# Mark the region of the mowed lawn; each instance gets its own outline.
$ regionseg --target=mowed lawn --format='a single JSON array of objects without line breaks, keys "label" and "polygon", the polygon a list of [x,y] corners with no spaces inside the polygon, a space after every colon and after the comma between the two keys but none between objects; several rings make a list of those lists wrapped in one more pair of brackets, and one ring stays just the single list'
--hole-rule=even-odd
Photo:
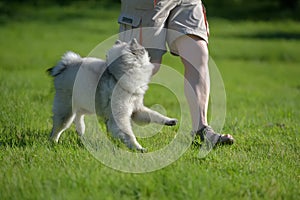
[{"label": "mowed lawn", "polygon": [[[107,167],[94,158],[82,144],[72,128],[63,135],[60,144],[54,146],[47,140],[52,127],[51,112],[54,90],[51,78],[46,75],[47,68],[54,66],[65,51],[72,50],[85,56],[101,42],[117,33],[118,29],[117,19],[118,9],[94,9],[70,7],[51,7],[46,9],[24,10],[25,14],[14,19],[2,21],[0,28],[0,199],[300,199],[300,167],[299,163],[300,147],[299,139],[300,107],[300,23],[292,20],[276,21],[229,21],[210,17],[211,36],[210,41],[210,52],[220,71],[224,81],[227,97],[227,114],[223,132],[233,134],[237,142],[231,147],[218,147],[201,160],[198,156],[198,146],[191,146],[181,158],[164,169],[144,174],[133,174],[120,172]],[[173,98],[169,98],[170,93],[158,88],[150,88],[145,100],[148,106],[159,104],[163,105],[167,112],[176,115],[179,106]],[[139,139],[141,143],[153,148],[169,142],[176,129],[166,128],[151,139]],[[183,72],[179,59],[170,55],[166,55],[163,63]]]}]

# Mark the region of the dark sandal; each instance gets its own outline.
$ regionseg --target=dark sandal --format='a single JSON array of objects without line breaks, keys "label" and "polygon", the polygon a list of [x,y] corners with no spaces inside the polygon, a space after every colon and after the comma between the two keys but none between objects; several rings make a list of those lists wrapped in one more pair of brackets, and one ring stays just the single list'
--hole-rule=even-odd
[{"label": "dark sandal", "polygon": [[234,138],[229,134],[221,134],[215,133],[215,132],[212,128],[208,126],[204,126],[204,127],[200,129],[200,130],[195,133],[196,136],[200,136],[200,138],[202,142],[207,138],[207,140],[211,142],[213,146],[216,145],[232,145],[234,142]]}]

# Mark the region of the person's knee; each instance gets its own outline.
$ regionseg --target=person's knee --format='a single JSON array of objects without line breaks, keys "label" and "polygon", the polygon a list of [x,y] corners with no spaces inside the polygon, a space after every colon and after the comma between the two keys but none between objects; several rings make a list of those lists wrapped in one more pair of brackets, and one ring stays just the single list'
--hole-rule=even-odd
[{"label": "person's knee", "polygon": [[[207,44],[204,40],[197,36],[192,36],[186,35],[177,39],[176,42],[177,47],[179,54],[185,66],[186,70],[189,70],[190,68],[194,68],[198,70],[203,68],[207,68],[209,56]],[[193,71],[195,70],[190,70]]]},{"label": "person's knee", "polygon": [[175,41],[177,43],[175,43],[179,53],[184,55],[186,53],[193,54],[197,54],[198,56],[205,57],[207,58],[209,55],[208,50],[208,46],[206,41],[200,37],[195,35],[185,35],[183,36],[182,36]]}]

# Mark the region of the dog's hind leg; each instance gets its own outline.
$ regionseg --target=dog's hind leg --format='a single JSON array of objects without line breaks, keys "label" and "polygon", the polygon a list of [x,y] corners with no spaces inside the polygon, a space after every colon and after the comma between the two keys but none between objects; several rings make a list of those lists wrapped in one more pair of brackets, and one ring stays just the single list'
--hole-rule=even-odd
[{"label": "dog's hind leg", "polygon": [[55,116],[54,114],[53,121],[53,126],[52,131],[50,137],[50,139],[54,141],[54,142],[58,142],[59,139],[62,133],[63,132],[68,128],[69,128],[73,121],[75,117],[75,114],[70,114],[72,115],[60,116]]},{"label": "dog's hind leg", "polygon": [[132,118],[135,122],[139,123],[155,123],[169,126],[173,126],[177,124],[178,120],[176,119],[170,118],[163,115],[157,112],[146,107],[144,107],[138,110],[133,113]]},{"label": "dog's hind leg", "polygon": [[83,136],[85,131],[84,115],[80,113],[77,113],[75,119],[76,130],[79,136]]},{"label": "dog's hind leg", "polygon": [[60,94],[56,94],[54,101],[53,112],[53,126],[52,131],[50,137],[50,139],[54,141],[54,142],[58,142],[59,139],[63,131],[70,127],[70,126],[74,120],[75,116],[75,113],[72,112],[72,105],[70,101],[70,99],[62,98],[63,97],[58,95]]}]

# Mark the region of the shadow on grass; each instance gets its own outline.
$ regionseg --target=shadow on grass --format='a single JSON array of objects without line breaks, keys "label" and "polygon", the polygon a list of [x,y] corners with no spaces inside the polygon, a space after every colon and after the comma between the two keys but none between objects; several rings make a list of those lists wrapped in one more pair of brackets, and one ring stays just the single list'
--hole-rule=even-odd
[{"label": "shadow on grass", "polygon": [[27,129],[20,130],[19,128],[15,127],[4,127],[1,132],[0,139],[0,148],[3,147],[7,147],[18,148],[22,147],[43,146],[47,146],[52,147],[58,145],[67,146],[65,147],[72,148],[84,148],[84,146],[77,134],[72,131],[66,131],[66,137],[62,138],[59,143],[60,144],[55,144],[50,141],[49,138],[49,130],[45,130]]}]

